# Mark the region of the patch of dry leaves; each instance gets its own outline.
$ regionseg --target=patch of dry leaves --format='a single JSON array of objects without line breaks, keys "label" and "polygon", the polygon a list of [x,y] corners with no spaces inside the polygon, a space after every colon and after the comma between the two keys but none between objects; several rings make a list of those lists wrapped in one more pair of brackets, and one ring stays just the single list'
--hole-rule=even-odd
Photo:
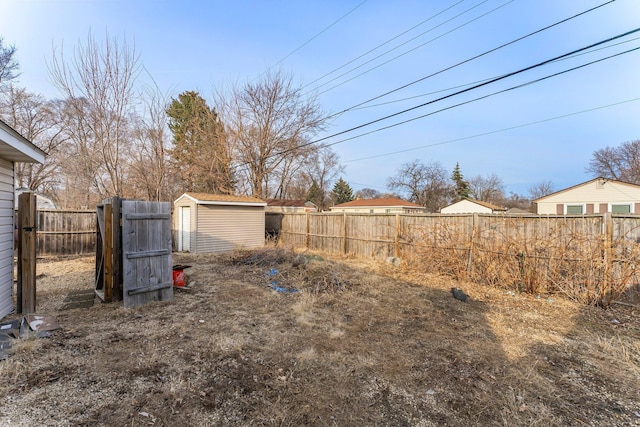
[{"label": "patch of dry leaves", "polygon": [[[97,304],[89,309],[57,311],[68,291],[93,288],[93,258],[45,262],[38,265],[38,313],[54,315],[62,326],[51,338],[22,340],[9,359],[0,363],[0,425],[195,425],[413,425],[417,426],[522,425],[640,425],[640,322],[637,309],[625,306],[605,311],[560,299],[507,294],[499,289],[458,282],[386,264],[343,258],[326,259],[279,248],[268,249],[215,256],[175,254],[173,262],[194,266],[186,271],[192,290],[176,290],[173,301],[126,310],[119,304]],[[451,297],[451,286],[462,288],[471,298],[466,304]],[[284,295],[268,286],[274,281],[282,287],[301,291]]]}]

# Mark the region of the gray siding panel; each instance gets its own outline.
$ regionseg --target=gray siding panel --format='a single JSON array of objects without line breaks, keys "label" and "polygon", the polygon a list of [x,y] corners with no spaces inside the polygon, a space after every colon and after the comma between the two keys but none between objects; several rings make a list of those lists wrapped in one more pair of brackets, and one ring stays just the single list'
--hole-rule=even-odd
[{"label": "gray siding panel", "polygon": [[7,200],[11,202],[10,207],[0,209],[0,247],[4,248],[0,252],[0,318],[2,318],[14,310],[13,298],[13,227],[14,211],[13,207],[14,193],[14,180],[13,163],[5,160],[0,160],[0,200]]},{"label": "gray siding panel", "polygon": [[197,243],[195,250],[199,253],[209,253],[224,252],[242,248],[246,249],[264,246],[265,220],[264,207],[205,205],[198,205],[196,217],[197,223],[196,239]]}]

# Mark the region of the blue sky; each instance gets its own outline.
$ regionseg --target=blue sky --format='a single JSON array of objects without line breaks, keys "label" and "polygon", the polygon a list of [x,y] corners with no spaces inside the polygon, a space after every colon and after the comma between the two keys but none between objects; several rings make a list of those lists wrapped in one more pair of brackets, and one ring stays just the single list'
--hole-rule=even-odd
[{"label": "blue sky", "polygon": [[[194,89],[210,100],[214,89],[255,79],[272,66],[292,74],[296,82],[317,94],[319,102],[326,113],[334,113],[421,78],[606,1],[602,0],[481,0],[393,1],[372,0],[310,1],[28,0],[1,0],[0,5],[0,33],[6,43],[15,45],[22,72],[18,85],[51,98],[60,96],[48,79],[47,63],[52,57],[52,46],[63,46],[68,56],[76,42],[85,40],[90,29],[98,40],[106,33],[134,43],[144,65],[163,90],[176,94]],[[550,180],[560,189],[592,178],[584,172],[594,150],[640,138],[640,54],[638,50],[582,69],[362,137],[333,145],[346,167],[344,177],[354,188],[371,187],[385,191],[385,181],[404,163],[417,159],[426,162],[438,161],[450,171],[458,161],[465,177],[495,173],[503,179],[507,190],[526,195],[533,184]],[[350,111],[335,118],[321,138],[434,99],[454,91],[418,96],[502,75],[640,27],[640,0],[618,0],[595,11],[373,102],[386,104]],[[340,137],[328,139],[329,143],[457,104],[639,46],[640,32],[616,41],[625,43],[541,67]],[[448,8],[452,8],[368,55],[314,83],[309,83]],[[343,77],[337,76],[405,42],[402,46]],[[518,126],[623,102],[622,104],[523,127]],[[376,69],[352,78],[376,65]]]}]

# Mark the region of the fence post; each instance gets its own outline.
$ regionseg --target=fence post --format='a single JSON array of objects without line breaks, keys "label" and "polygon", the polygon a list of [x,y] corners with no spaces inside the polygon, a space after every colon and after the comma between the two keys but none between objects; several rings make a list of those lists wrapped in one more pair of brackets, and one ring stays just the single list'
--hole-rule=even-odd
[{"label": "fence post", "polygon": [[346,255],[347,253],[347,215],[345,212],[343,215],[343,254]]},{"label": "fence post", "polygon": [[18,249],[17,294],[17,312],[23,314],[30,314],[36,312],[36,199],[34,193],[30,192],[26,192],[19,195],[18,214]]},{"label": "fence post", "polygon": [[475,237],[477,233],[478,221],[478,212],[472,214],[472,224],[470,240],[470,244],[468,256],[467,267],[467,271],[470,278],[473,275],[474,253]]},{"label": "fence post", "polygon": [[394,257],[399,258],[400,256],[400,232],[401,234],[400,226],[401,226],[399,213],[396,213],[396,223],[395,244],[395,252]]},{"label": "fence post", "polygon": [[305,243],[306,249],[309,249],[310,239],[310,226],[309,213],[307,212],[305,213],[306,217],[306,230]]},{"label": "fence post", "polygon": [[603,231],[604,235],[603,238],[604,248],[603,253],[604,269],[601,293],[598,297],[602,299],[606,294],[612,281],[610,277],[612,264],[613,230],[613,220],[611,211],[603,214]]}]

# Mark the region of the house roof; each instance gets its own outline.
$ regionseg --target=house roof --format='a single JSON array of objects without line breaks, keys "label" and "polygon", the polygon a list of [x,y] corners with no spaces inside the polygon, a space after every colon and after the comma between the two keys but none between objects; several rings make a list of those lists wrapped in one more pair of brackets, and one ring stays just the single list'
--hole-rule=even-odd
[{"label": "house roof", "polygon": [[304,207],[308,206],[307,204],[312,202],[308,202],[303,199],[297,199],[293,200],[289,199],[266,199],[267,206],[290,207]]},{"label": "house roof", "polygon": [[31,142],[25,138],[5,122],[0,119],[0,158],[15,162],[42,163],[45,161],[45,153]]},{"label": "house roof", "polygon": [[204,193],[192,192],[187,192],[178,198],[174,203],[185,197],[190,199],[199,204],[224,205],[233,205],[256,206],[267,206],[266,202],[258,198],[247,196],[228,195]]},{"label": "house roof", "polygon": [[569,187],[549,194],[536,199],[532,200],[532,203],[536,203],[539,201],[555,195],[563,193],[585,185],[598,181],[613,182],[624,185],[630,186],[637,189],[640,189],[640,185],[635,184],[627,182],[602,177],[598,177],[591,180],[586,181]]},{"label": "house roof", "polygon": [[424,207],[411,202],[406,201],[398,198],[392,197],[385,197],[387,198],[364,199],[359,199],[337,205],[333,206],[333,208],[356,207],[404,207],[424,209]]}]

